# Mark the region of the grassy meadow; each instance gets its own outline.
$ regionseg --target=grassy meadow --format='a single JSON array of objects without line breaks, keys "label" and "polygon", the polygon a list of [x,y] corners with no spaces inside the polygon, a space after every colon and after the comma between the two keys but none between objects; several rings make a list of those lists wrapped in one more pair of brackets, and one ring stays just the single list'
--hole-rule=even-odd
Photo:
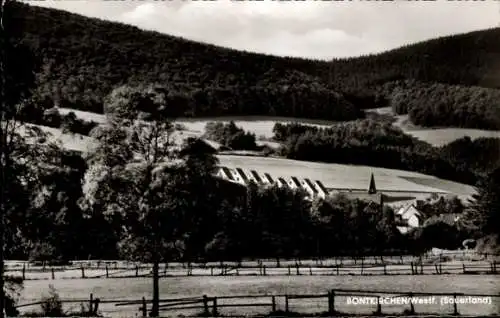
[{"label": "grassy meadow", "polygon": [[395,115],[390,107],[383,107],[385,108],[369,109],[368,111],[386,115],[393,115],[397,120],[392,124],[400,128],[406,133],[435,146],[442,146],[455,140],[467,136],[473,139],[484,137],[500,138],[500,131],[485,130],[477,129],[453,128],[434,128],[422,127],[412,124],[409,120],[408,115]]},{"label": "grassy meadow", "polygon": [[[325,293],[331,289],[344,289],[369,291],[406,292],[426,292],[447,293],[460,292],[468,294],[498,294],[500,290],[498,283],[498,276],[490,275],[473,276],[463,275],[443,275],[437,276],[427,275],[413,276],[283,276],[265,277],[251,276],[241,277],[175,277],[163,278],[160,282],[161,299],[206,296],[224,296],[266,294],[316,294]],[[151,278],[132,278],[130,279],[105,279],[34,281],[25,281],[23,290],[20,296],[20,304],[36,301],[49,291],[49,284],[53,285],[63,299],[69,298],[87,300],[90,293],[102,300],[134,299],[151,298]],[[327,311],[327,298],[308,300],[290,300],[290,311],[303,312],[314,312]],[[487,315],[500,312],[498,299],[493,299],[493,305],[458,305],[460,313],[465,314]],[[102,313],[116,317],[133,317],[139,313],[137,305],[117,307],[112,304],[101,304]],[[376,309],[373,305],[354,306],[347,304],[346,297],[338,296],[336,300],[336,310],[368,314]],[[270,307],[220,308],[221,314],[253,314],[270,312]],[[450,305],[414,305],[417,312],[431,312],[451,313],[454,308]],[[387,305],[382,307],[384,312],[399,313],[408,307],[407,305]],[[244,304],[245,300],[219,300],[218,305],[230,302]],[[284,310],[284,302],[282,298],[277,298],[277,310]],[[270,299],[260,299],[253,302],[270,303]],[[197,311],[183,311],[176,314],[193,314]],[[71,304],[73,310],[79,310],[79,304]]]},{"label": "grassy meadow", "polygon": [[286,159],[266,157],[255,157],[224,155],[218,156],[221,165],[231,168],[239,167],[246,169],[267,172],[276,177],[285,177],[296,176],[313,180],[321,180],[327,188],[338,188],[367,189],[369,184],[371,173],[375,176],[376,183],[378,190],[393,191],[424,192],[437,192],[452,193],[468,195],[474,192],[472,187],[426,175],[414,172],[373,167],[338,164],[332,164],[309,162]]}]

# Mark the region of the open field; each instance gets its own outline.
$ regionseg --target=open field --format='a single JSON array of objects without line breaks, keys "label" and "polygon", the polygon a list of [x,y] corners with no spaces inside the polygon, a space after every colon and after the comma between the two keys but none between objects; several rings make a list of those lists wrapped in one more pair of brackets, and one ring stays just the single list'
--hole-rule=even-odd
[{"label": "open field", "polygon": [[[86,152],[94,146],[96,145],[96,141],[92,137],[85,136],[78,134],[71,134],[63,133],[60,129],[37,125],[26,124],[26,126],[36,126],[44,132],[50,134],[50,140],[55,141],[61,144],[61,147],[71,150]],[[19,134],[24,134],[25,128],[21,126],[18,130]]]},{"label": "open field", "polygon": [[[185,126],[187,130],[200,135],[203,134],[206,123],[213,121],[217,121],[228,122],[232,120],[239,126],[246,130],[255,134],[260,139],[270,139],[273,135],[272,129],[277,122],[283,123],[298,122],[303,124],[307,124],[319,126],[328,126],[335,122],[320,120],[313,120],[297,118],[271,117],[264,116],[242,117],[219,117],[197,118],[180,118],[175,121]],[[395,115],[396,119],[394,125],[400,127],[404,132],[429,143],[436,146],[441,146],[468,135],[472,139],[483,137],[495,137],[500,138],[500,131],[496,131],[475,129],[451,128],[432,128],[420,127],[412,124],[408,119],[408,115]],[[105,115],[88,112],[80,111],[64,108],[58,108],[62,115],[72,111],[81,119],[92,120],[98,123],[106,123]],[[390,107],[383,107],[385,108],[369,109],[366,111],[376,112],[381,114],[394,115]]]},{"label": "open field", "polygon": [[385,108],[369,109],[366,111],[376,112],[380,114],[393,115],[396,119],[394,125],[402,129],[406,133],[411,135],[419,139],[427,142],[435,146],[442,146],[455,140],[463,137],[468,136],[472,139],[476,139],[482,137],[489,137],[500,138],[500,131],[474,129],[456,128],[434,128],[422,127],[412,124],[409,120],[408,115],[395,115],[390,107],[383,107]]},{"label": "open field", "polygon": [[[370,174],[374,173],[378,189],[386,191],[402,191],[420,193],[438,192],[455,194],[459,196],[468,196],[475,191],[472,187],[454,182],[444,180],[418,173],[406,171],[364,166],[318,163],[277,158],[249,156],[225,155],[219,155],[220,164],[232,168],[240,167],[246,169],[270,173],[273,177],[286,177],[295,176],[322,181],[327,188],[337,188],[366,189],[369,183]],[[64,134],[58,129],[42,126],[37,126],[42,130],[51,134],[55,140],[61,143],[64,148],[86,152],[97,144],[92,138],[76,134]],[[175,133],[176,142],[181,142],[184,138],[201,136],[200,134],[187,130],[182,130]],[[217,143],[210,141],[206,141],[215,147],[219,147]]]},{"label": "open field", "polygon": [[[316,120],[297,118],[262,116],[232,116],[230,117],[216,117],[194,118],[177,118],[175,122],[183,125],[190,131],[203,133],[205,129],[205,125],[209,122],[225,122],[234,121],[236,125],[241,127],[247,131],[254,133],[258,137],[272,138],[273,134],[272,129],[277,122],[282,123],[299,122],[303,124],[308,124],[318,126],[327,126],[332,124],[332,121]],[[82,111],[79,111],[67,108],[58,108],[61,114],[66,114],[73,111],[77,117],[89,121],[93,121],[100,124],[105,123],[106,119],[105,115]]]},{"label": "open field", "polygon": [[[226,276],[333,276],[351,275],[364,276],[376,275],[380,276],[403,275],[441,275],[452,274],[456,275],[479,274],[498,275],[497,264],[484,261],[470,262],[460,262],[452,261],[439,263],[418,265],[413,263],[384,265],[378,264],[356,264],[320,265],[282,265],[278,268],[274,265],[269,266],[246,266],[226,265],[222,268],[218,265],[206,266],[199,266],[187,268],[161,266],[160,273],[162,277],[181,277],[198,276],[203,277]],[[152,266],[142,266],[124,268],[105,267],[86,269],[75,268],[71,269],[40,269],[36,272],[33,268],[24,273],[25,281],[32,280],[84,279],[113,279],[120,278],[124,279],[151,276]],[[21,271],[8,271],[9,275],[20,277],[24,274]]]},{"label": "open field", "polygon": [[[474,189],[469,186],[414,172],[381,168],[376,167],[335,164],[318,163],[266,157],[255,157],[224,155],[219,155],[220,165],[232,168],[240,167],[246,169],[267,172],[276,177],[285,177],[296,176],[313,180],[320,180],[328,188],[368,189],[371,172],[374,174],[378,190],[390,191],[427,192],[435,192],[452,193],[462,195],[469,195],[474,193]],[[418,179],[418,183],[414,181]]]},{"label": "open field", "polygon": [[[408,292],[461,293],[472,294],[498,294],[500,290],[498,283],[498,276],[456,276],[445,275],[439,276],[423,275],[421,276],[400,276],[396,277],[378,276],[341,276],[321,277],[317,276],[269,277],[203,277],[165,278],[160,281],[160,294],[162,299],[187,297],[214,296],[293,294],[314,294],[325,293],[331,289],[356,289],[407,293]],[[32,302],[40,299],[42,294],[47,293],[50,283],[56,288],[62,298],[88,299],[90,293],[102,300],[151,298],[151,278],[131,278],[129,279],[59,280],[47,281],[25,281],[19,304]],[[326,310],[327,305],[325,300],[311,300],[309,301],[290,301],[290,310],[298,312],[322,311]],[[134,317],[138,312],[138,305],[118,307],[103,303],[100,307],[104,313],[117,317]],[[463,305],[458,308],[462,314],[485,315],[498,312],[499,304],[495,299],[493,305]],[[355,311],[361,313],[369,313],[376,309],[372,306],[348,306],[345,299],[336,298],[336,310]],[[452,305],[415,305],[416,312],[453,312]],[[220,310],[221,314],[249,313],[261,313],[270,312],[268,308],[225,308]],[[386,305],[384,311],[402,312],[407,306],[395,305],[388,309]],[[283,310],[283,302],[278,301],[277,310]],[[73,309],[78,310],[79,306],[75,304]],[[29,307],[20,309],[30,310]]]},{"label": "open field", "polygon": [[[403,191],[415,193],[427,193],[431,192],[452,193],[464,198],[475,192],[472,187],[465,185],[440,179],[434,177],[412,172],[372,167],[335,164],[325,164],[274,158],[225,155],[219,155],[220,164],[232,168],[239,167],[252,170],[267,172],[276,177],[288,177],[292,176],[305,177],[315,180],[320,180],[329,188],[367,189],[370,174],[374,173],[378,189],[386,191]],[[215,120],[233,120],[245,129],[254,133],[258,136],[271,137],[273,125],[277,122],[283,122],[302,119],[260,117],[240,118],[235,117],[229,118],[218,118],[194,119],[183,118],[176,121],[183,125],[185,129],[175,132],[174,138],[179,143],[187,137],[198,137],[202,135],[207,122]],[[86,151],[96,143],[91,138],[74,134],[63,134],[57,129],[40,126],[43,130],[49,132],[67,148],[75,150]],[[99,123],[105,123],[106,119],[104,115],[61,108],[60,113],[72,111],[79,117],[88,120],[93,120]],[[326,125],[330,122],[318,121],[304,121],[316,125]],[[385,113],[390,112],[388,108],[376,109],[377,112]],[[208,141],[213,147],[219,147],[217,143]]]}]

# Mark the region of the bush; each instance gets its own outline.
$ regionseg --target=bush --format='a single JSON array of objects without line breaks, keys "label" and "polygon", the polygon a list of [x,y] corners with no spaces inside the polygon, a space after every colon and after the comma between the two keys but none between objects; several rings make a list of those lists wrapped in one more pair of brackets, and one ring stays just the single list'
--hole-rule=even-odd
[{"label": "bush", "polygon": [[49,285],[49,294],[41,298],[43,302],[41,305],[42,312],[44,317],[60,317],[65,316],[60,298],[56,290],[53,285]]},{"label": "bush", "polygon": [[232,121],[226,124],[218,122],[211,122],[207,123],[205,129],[206,131],[204,136],[208,139],[213,140],[221,144],[234,150],[256,150],[257,147],[256,142],[256,138],[254,134],[249,133],[245,132],[242,128],[236,126],[234,122]]}]

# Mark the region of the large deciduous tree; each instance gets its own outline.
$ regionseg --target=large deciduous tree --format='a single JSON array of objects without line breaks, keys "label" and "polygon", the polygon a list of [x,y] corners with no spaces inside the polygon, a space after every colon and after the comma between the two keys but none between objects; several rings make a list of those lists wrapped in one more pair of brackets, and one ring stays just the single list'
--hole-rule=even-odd
[{"label": "large deciduous tree", "polygon": [[[99,141],[99,146],[88,156],[89,169],[86,176],[84,187],[86,209],[92,213],[100,213],[109,220],[121,240],[120,249],[124,256],[137,260],[153,262],[153,304],[150,316],[158,316],[159,308],[159,261],[182,257],[186,246],[195,236],[192,230],[202,223],[196,215],[206,209],[205,203],[211,200],[209,195],[201,203],[196,199],[206,194],[216,161],[210,153],[196,141],[190,140],[181,152],[173,137],[174,129],[168,117],[169,110],[165,98],[165,91],[154,87],[144,88],[133,88],[126,86],[117,89],[110,94],[105,109],[109,121],[108,126],[94,130],[93,134]],[[149,121],[142,121],[140,109],[147,110]]]},{"label": "large deciduous tree", "polygon": [[23,124],[23,108],[28,104],[35,81],[34,71],[36,66],[35,59],[31,51],[19,41],[22,30],[22,26],[18,24],[14,26],[12,15],[14,1],[0,0],[0,111],[1,115],[0,128],[0,317],[3,318],[5,314],[14,314],[13,302],[9,294],[12,289],[13,278],[4,276],[4,257],[6,253],[19,243],[20,227],[25,221],[24,211],[28,208],[29,200],[29,195],[37,184],[38,173],[42,167],[41,163],[46,161],[51,155],[53,147],[35,147],[44,141],[40,139],[44,133]]}]

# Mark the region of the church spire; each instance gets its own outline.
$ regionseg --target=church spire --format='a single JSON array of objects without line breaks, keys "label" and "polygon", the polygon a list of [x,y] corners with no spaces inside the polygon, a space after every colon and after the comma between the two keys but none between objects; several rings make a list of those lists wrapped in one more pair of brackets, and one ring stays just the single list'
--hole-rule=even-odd
[{"label": "church spire", "polygon": [[376,189],[375,181],[373,173],[372,172],[371,177],[368,193],[370,194],[374,194],[378,191]]}]

